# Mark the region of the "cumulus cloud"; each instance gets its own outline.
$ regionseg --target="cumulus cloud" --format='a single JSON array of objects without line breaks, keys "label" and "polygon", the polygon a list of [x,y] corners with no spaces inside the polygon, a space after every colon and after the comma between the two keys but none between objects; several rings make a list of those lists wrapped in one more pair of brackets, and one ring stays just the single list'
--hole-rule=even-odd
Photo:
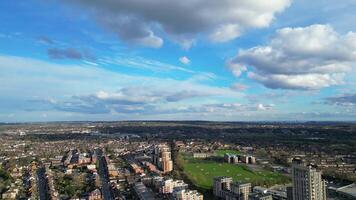
[{"label": "cumulus cloud", "polygon": [[48,56],[52,59],[72,59],[79,60],[83,59],[90,60],[95,60],[95,57],[88,51],[81,51],[77,49],[73,48],[51,48],[47,50],[47,52]]},{"label": "cumulus cloud", "polygon": [[141,44],[141,45],[153,48],[158,48],[163,45],[163,41],[160,37],[156,36],[149,26],[136,17],[132,17],[117,15],[114,13],[110,13],[104,12],[106,13],[101,13],[96,16],[97,21],[110,31],[117,33],[120,38],[134,44]]},{"label": "cumulus cloud", "polygon": [[252,67],[253,71],[248,72],[248,77],[257,81],[270,88],[312,90],[342,84],[345,73],[351,71],[352,67],[356,60],[356,33],[350,32],[344,35],[337,34],[330,25],[312,25],[307,27],[293,28],[285,28],[278,30],[267,46],[258,46],[245,50],[240,50],[235,58],[229,60],[227,64],[229,68],[236,77],[240,76],[248,67]]},{"label": "cumulus cloud", "polygon": [[105,0],[99,1],[89,0],[66,0],[67,4],[76,5],[89,11],[95,21],[104,27],[118,34],[119,37],[125,40],[151,47],[160,47],[163,43],[163,39],[156,34],[162,31],[168,34],[169,38],[174,38],[179,41],[187,48],[194,43],[194,37],[198,34],[202,33],[215,42],[225,42],[236,38],[245,30],[249,28],[258,28],[267,27],[273,20],[276,13],[281,12],[290,5],[291,0],[273,0],[269,1],[257,0],[222,0],[218,1],[214,0],[182,0],[178,1],[174,0],[158,0],[154,1],[136,0]]},{"label": "cumulus cloud", "polygon": [[[236,115],[237,112],[244,112],[267,111],[272,109],[273,105],[258,104],[257,106],[247,104],[233,103],[226,103],[181,105],[177,104],[169,107],[162,106],[162,103],[178,102],[187,99],[196,98],[200,95],[193,95],[188,92],[187,95],[182,95],[183,91],[179,94],[172,94],[171,96],[155,94],[136,93],[138,96],[130,96],[121,92],[124,90],[121,90],[116,93],[108,93],[101,91],[95,94],[78,96],[74,96],[70,99],[65,101],[46,101],[45,103],[54,109],[67,112],[87,114],[105,114],[109,113],[128,114],[150,115],[169,114],[187,113],[196,114],[209,114],[213,113],[219,115]],[[170,99],[174,96],[179,98]]]},{"label": "cumulus cloud", "polygon": [[179,57],[179,61],[183,64],[187,65],[191,63],[191,61],[188,57],[184,56],[180,58]]},{"label": "cumulus cloud", "polygon": [[[152,93],[153,90],[170,96],[175,93],[183,91],[188,91],[185,93],[209,94],[221,97],[232,98],[236,98],[241,97],[241,93],[232,91],[228,88],[208,85],[201,83],[207,79],[214,78],[214,74],[204,73],[197,73],[190,77],[184,80],[178,80],[170,78],[166,78],[138,75],[129,75],[118,72],[114,72],[101,68],[93,67],[89,65],[82,65],[56,64],[40,60],[14,56],[0,55],[0,67],[1,71],[0,76],[4,86],[0,88],[0,92],[6,92],[9,87],[14,94],[19,94],[23,91],[30,92],[27,94],[42,96],[48,94],[48,90],[57,94],[70,93],[74,94],[91,93],[94,91],[116,91],[121,88],[133,88],[136,86],[138,87],[130,90],[134,92],[140,90]],[[146,60],[147,64],[154,65],[157,63],[152,60]],[[114,63],[108,63],[112,66],[119,66]],[[161,63],[163,68],[165,63]],[[141,87],[143,83],[146,87]],[[37,88],[36,92],[32,88]],[[24,73],[17,73],[20,71]],[[91,87],[86,86],[91,85]]]},{"label": "cumulus cloud", "polygon": [[341,106],[352,107],[356,105],[356,94],[344,94],[337,96],[329,97],[325,99],[327,104],[329,104]]},{"label": "cumulus cloud", "polygon": [[[62,101],[52,99],[38,100],[31,102],[37,102],[41,104],[49,105],[53,108],[57,110],[69,112],[91,114],[101,114],[114,112],[121,113],[126,113],[130,114],[134,113],[143,114],[155,114],[175,112],[179,109],[179,112],[207,112],[206,106],[198,106],[191,107],[193,106],[174,108],[163,108],[162,104],[173,103],[196,98],[210,96],[216,96],[217,92],[207,92],[191,90],[178,89],[177,91],[155,90],[151,88],[141,87],[126,87],[114,92],[110,92],[100,91],[96,93],[87,95],[79,95],[73,96],[69,99]],[[227,107],[231,108],[231,105],[226,104],[226,105],[222,107]],[[44,108],[49,108],[45,106],[41,106]],[[211,107],[218,107],[216,106],[208,106]]]},{"label": "cumulus cloud", "polygon": [[230,58],[227,62],[227,66],[229,70],[233,73],[234,76],[239,77],[243,72],[247,71],[247,67],[246,66],[236,62],[235,60],[231,59]]},{"label": "cumulus cloud", "polygon": [[95,120],[140,119],[175,119],[234,120],[238,119],[242,120],[241,116],[256,112],[264,115],[268,112],[257,112],[256,103],[243,104],[243,94],[227,87],[204,84],[206,80],[215,76],[210,74],[195,75],[183,80],[137,75],[129,75],[83,64],[57,64],[41,60],[14,56],[0,55],[0,77],[2,83],[0,100],[2,104],[0,118],[7,119],[9,114],[14,113],[22,120],[43,120],[38,113],[48,113],[49,120],[86,120],[91,119]]},{"label": "cumulus cloud", "polygon": [[240,28],[238,24],[225,24],[227,25],[223,25],[210,35],[210,39],[214,42],[225,42],[231,40],[240,36],[241,32]]}]

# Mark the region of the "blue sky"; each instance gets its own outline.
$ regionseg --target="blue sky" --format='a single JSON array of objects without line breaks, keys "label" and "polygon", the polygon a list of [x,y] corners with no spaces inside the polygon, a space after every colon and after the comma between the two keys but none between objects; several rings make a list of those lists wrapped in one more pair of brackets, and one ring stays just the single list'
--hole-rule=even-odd
[{"label": "blue sky", "polygon": [[355,69],[356,53],[355,0],[346,0],[340,3],[330,0],[309,1],[275,0],[268,1],[256,0],[183,0],[179,1],[169,0],[100,0],[70,0],[59,1],[30,0],[26,1],[0,1],[0,122],[9,122],[96,120],[206,120],[229,121],[265,121],[354,120],[356,116],[356,74]]}]

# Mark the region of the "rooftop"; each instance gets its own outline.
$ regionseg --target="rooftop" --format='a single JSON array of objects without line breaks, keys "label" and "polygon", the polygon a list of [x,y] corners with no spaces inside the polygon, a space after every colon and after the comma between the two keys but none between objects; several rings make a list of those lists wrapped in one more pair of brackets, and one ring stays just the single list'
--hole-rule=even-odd
[{"label": "rooftop", "polygon": [[352,184],[338,188],[337,191],[338,192],[345,194],[351,197],[355,197],[356,199],[356,183],[354,183]]}]

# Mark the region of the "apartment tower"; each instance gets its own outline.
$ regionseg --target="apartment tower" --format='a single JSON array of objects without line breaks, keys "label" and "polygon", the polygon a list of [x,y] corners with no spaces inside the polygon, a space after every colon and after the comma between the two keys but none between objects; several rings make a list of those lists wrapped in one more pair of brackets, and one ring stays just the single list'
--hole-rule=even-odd
[{"label": "apartment tower", "polygon": [[325,183],[321,176],[323,174],[315,166],[311,165],[305,165],[301,159],[297,158],[293,160],[292,172],[293,190],[293,200],[326,200],[326,194]]},{"label": "apartment tower", "polygon": [[156,145],[154,149],[154,153],[152,159],[153,159],[153,163],[165,173],[169,172],[173,170],[173,162],[171,158],[171,151],[168,145],[164,144],[159,144],[161,145]]}]

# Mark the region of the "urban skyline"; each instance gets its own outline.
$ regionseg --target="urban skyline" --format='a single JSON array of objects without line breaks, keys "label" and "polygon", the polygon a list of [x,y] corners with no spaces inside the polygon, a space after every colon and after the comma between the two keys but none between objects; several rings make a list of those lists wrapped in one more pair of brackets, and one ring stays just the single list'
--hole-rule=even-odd
[{"label": "urban skyline", "polygon": [[26,200],[30,199],[49,200],[73,200],[77,199],[96,200],[220,200],[352,200],[356,198],[356,165],[355,136],[356,125],[351,123],[244,123],[222,122],[172,122],[76,122],[0,124],[0,199],[9,200]]}]

